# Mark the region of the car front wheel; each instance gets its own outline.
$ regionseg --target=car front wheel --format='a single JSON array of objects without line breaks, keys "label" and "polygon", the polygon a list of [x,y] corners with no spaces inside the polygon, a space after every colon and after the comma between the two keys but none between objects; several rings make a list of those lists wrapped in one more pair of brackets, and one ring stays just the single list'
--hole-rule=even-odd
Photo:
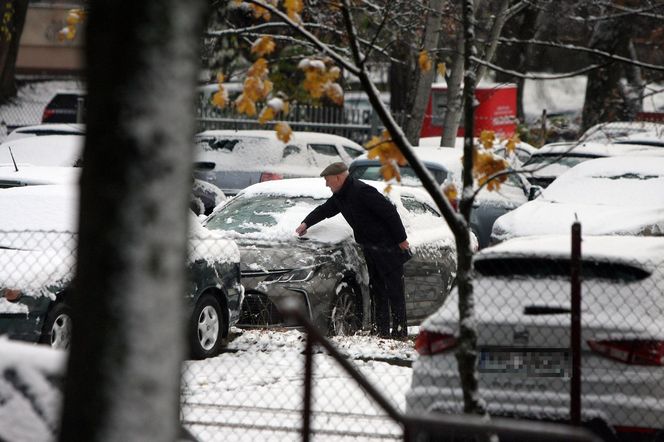
[{"label": "car front wheel", "polygon": [[40,341],[51,346],[51,348],[62,349],[66,349],[70,348],[73,325],[70,307],[62,301],[58,301],[47,314]]},{"label": "car front wheel", "polygon": [[359,298],[356,292],[352,287],[346,285],[338,291],[331,311],[330,320],[330,334],[338,336],[349,336],[354,334],[360,330],[362,323],[361,318]]},{"label": "car front wheel", "polygon": [[190,322],[190,336],[191,354],[194,359],[203,359],[217,355],[220,351],[223,345],[223,337],[226,326],[219,301],[213,295],[208,294],[201,296],[194,309]]}]

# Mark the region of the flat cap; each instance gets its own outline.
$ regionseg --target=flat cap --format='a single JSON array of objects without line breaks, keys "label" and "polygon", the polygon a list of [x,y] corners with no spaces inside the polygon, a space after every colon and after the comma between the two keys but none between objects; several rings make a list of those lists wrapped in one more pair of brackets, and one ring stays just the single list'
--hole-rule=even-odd
[{"label": "flat cap", "polygon": [[327,166],[320,174],[321,177],[329,176],[334,175],[340,174],[347,171],[349,169],[348,168],[345,163],[341,162],[336,162]]}]

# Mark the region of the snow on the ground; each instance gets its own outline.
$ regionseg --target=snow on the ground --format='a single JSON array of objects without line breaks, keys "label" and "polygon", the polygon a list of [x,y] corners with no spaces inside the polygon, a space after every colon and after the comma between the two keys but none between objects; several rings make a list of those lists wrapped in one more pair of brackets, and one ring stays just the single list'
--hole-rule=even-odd
[{"label": "snow on the ground", "polygon": [[[306,334],[296,330],[240,330],[234,329],[234,334],[241,333],[228,344],[229,351],[206,361],[188,361],[183,369],[183,418],[185,426],[202,440],[216,440],[223,436],[224,440],[295,440],[301,428]],[[368,440],[391,439],[401,437],[400,427],[388,419],[385,413],[325,351],[316,346],[313,358],[313,402],[312,427],[316,440]],[[413,340],[393,341],[370,336],[332,337],[333,343],[398,409],[403,410],[405,406],[405,393],[410,384],[411,370],[408,363],[414,358]]]}]

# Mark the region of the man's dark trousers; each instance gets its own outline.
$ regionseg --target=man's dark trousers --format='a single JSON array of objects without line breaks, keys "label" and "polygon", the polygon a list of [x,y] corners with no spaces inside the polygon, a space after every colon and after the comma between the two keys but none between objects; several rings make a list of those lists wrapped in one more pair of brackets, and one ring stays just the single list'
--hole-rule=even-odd
[{"label": "man's dark trousers", "polygon": [[405,337],[407,333],[406,324],[406,314],[403,263],[395,266],[385,266],[385,255],[380,249],[365,247],[363,251],[364,253],[370,280],[370,288],[373,300],[377,333],[384,338],[390,335],[390,312],[392,320],[392,336],[399,337]]}]

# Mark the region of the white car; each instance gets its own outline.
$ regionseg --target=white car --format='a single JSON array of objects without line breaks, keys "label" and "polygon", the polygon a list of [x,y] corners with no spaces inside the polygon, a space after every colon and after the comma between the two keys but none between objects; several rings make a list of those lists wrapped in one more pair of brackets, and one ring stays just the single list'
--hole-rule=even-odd
[{"label": "white car", "polygon": [[664,234],[664,157],[614,157],[597,159],[581,163],[559,177],[534,200],[497,219],[494,224],[491,236],[492,243],[516,237],[535,235],[568,233],[572,223],[577,219],[581,222],[584,235],[603,235],[610,234],[660,236]]},{"label": "white car", "polygon": [[21,138],[51,135],[85,135],[85,124],[67,123],[50,123],[48,124],[42,124],[19,127],[8,134],[4,141],[11,141]]},{"label": "white car", "polygon": [[25,137],[6,141],[0,144],[0,164],[6,165],[19,164],[29,164],[35,166],[59,166],[71,167],[81,165],[83,149],[85,137],[82,135],[44,135],[40,136]]},{"label": "white car", "polygon": [[195,135],[195,152],[194,175],[198,178],[213,183],[227,195],[237,194],[239,190],[259,182],[286,178],[307,177],[317,177],[322,169],[331,163],[341,161],[349,164],[353,159],[365,152],[364,148],[351,140],[337,135],[309,132],[293,132],[289,142],[285,143],[278,139],[274,130],[209,130]]},{"label": "white car", "polygon": [[580,137],[578,143],[592,142],[611,143],[630,140],[634,143],[638,143],[639,139],[654,141],[659,141],[659,147],[664,143],[664,124],[656,122],[636,121],[614,121],[597,124],[587,129]]},{"label": "white car", "polygon": [[[477,330],[479,390],[490,414],[496,416],[569,422],[570,399],[571,353],[570,235],[543,237],[519,238],[482,250],[474,259],[475,322]],[[582,421],[591,422],[596,430],[615,431],[622,435],[643,437],[629,440],[659,441],[664,433],[664,257],[664,238],[640,237],[583,237],[582,247],[581,332],[581,403]],[[444,305],[422,323],[416,345],[419,355],[413,364],[412,385],[406,396],[407,412],[462,413],[463,403],[455,351],[458,335],[458,294],[455,288]]]},{"label": "white car", "polygon": [[634,141],[624,139],[611,144],[595,142],[589,142],[581,144],[559,143],[554,143],[544,146],[532,154],[531,158],[523,166],[524,175],[531,184],[544,188],[551,184],[555,179],[571,168],[585,161],[593,159],[609,157],[648,156],[655,156],[664,157],[664,149],[648,144],[639,144]]},{"label": "white car", "polygon": [[13,165],[0,165],[0,188],[18,187],[32,185],[62,184],[77,183],[80,178],[81,168],[75,167],[63,167],[33,166],[21,164]]}]

